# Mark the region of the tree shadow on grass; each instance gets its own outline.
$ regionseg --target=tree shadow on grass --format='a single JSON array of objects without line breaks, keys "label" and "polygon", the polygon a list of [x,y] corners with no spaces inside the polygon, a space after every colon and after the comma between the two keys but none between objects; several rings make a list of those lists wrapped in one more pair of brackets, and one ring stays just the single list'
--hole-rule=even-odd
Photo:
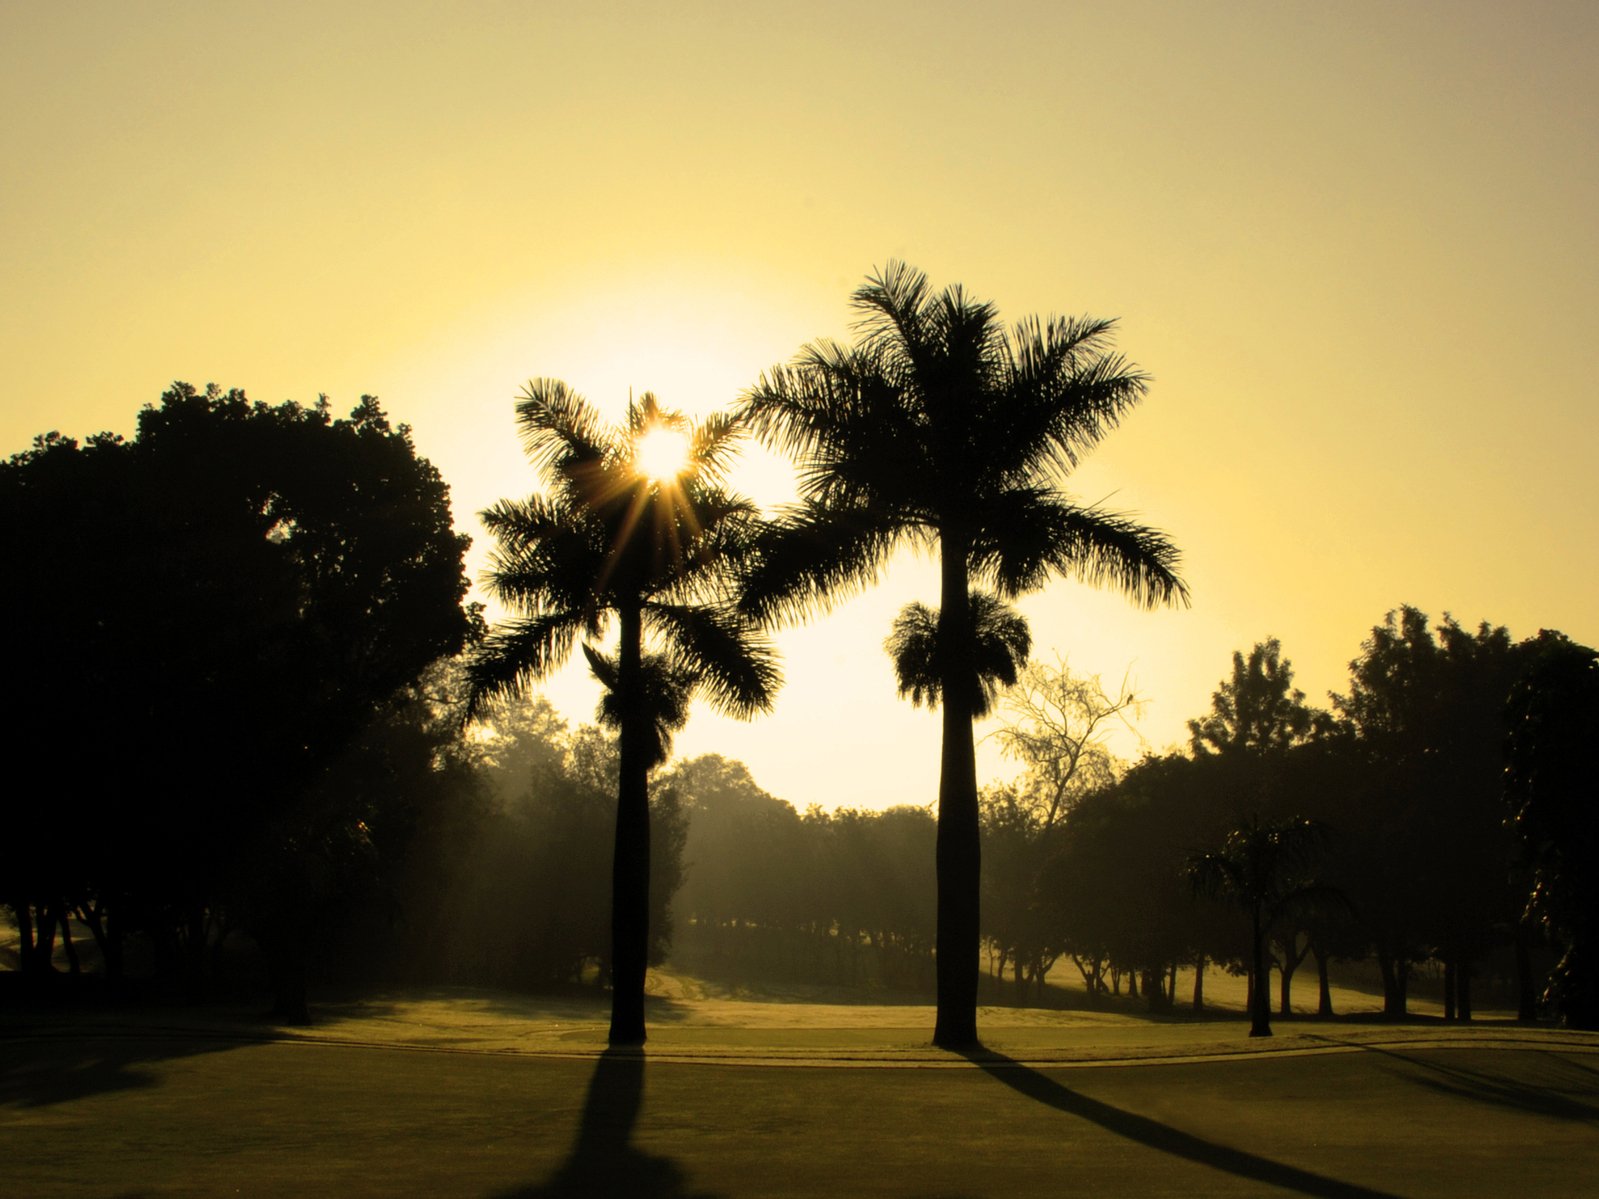
[{"label": "tree shadow on grass", "polygon": [[992,1077],[1029,1098],[1139,1144],[1242,1178],[1296,1193],[1328,1199],[1395,1199],[1388,1193],[1359,1186],[1196,1137],[1155,1120],[1094,1100],[1004,1055],[986,1051],[972,1051],[965,1055]]},{"label": "tree shadow on grass", "polygon": [[0,1037],[0,1107],[41,1107],[70,1102],[101,1093],[142,1089],[160,1085],[159,1074],[148,1068],[158,1062],[227,1050],[256,1042],[252,1040],[197,1037],[172,1037],[89,1035],[35,1035],[24,1037]]},{"label": "tree shadow on grass", "polygon": [[[1473,1068],[1458,1063],[1412,1053],[1402,1053],[1375,1045],[1360,1045],[1361,1049],[1400,1064],[1391,1071],[1403,1079],[1445,1095],[1558,1119],[1599,1122],[1599,1097],[1591,1080],[1574,1076],[1593,1073],[1592,1068],[1556,1054],[1541,1053],[1528,1064],[1537,1077],[1516,1077],[1508,1071]],[[1515,1054],[1495,1060],[1529,1063],[1522,1055]],[[1574,1091],[1586,1092],[1588,1099],[1575,1097]]]},{"label": "tree shadow on grass", "polygon": [[631,1144],[631,1137],[643,1103],[645,1058],[639,1050],[608,1050],[599,1057],[588,1090],[576,1138],[567,1158],[553,1176],[543,1184],[499,1193],[494,1199],[562,1199],[566,1197],[627,1197],[631,1199],[719,1199],[711,1193],[689,1190],[682,1170],[670,1159],[646,1153]]}]

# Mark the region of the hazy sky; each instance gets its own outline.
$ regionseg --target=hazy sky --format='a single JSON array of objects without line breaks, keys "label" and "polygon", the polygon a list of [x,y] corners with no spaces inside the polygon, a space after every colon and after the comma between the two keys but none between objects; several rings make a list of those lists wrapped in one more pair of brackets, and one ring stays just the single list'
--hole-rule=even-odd
[{"label": "hazy sky", "polygon": [[[1599,641],[1599,410],[1599,72],[1599,6],[1589,3],[807,3],[0,3],[0,453],[45,430],[131,432],[136,411],[175,379],[242,387],[259,400],[379,397],[451,483],[457,523],[487,548],[475,512],[534,485],[514,438],[513,397],[529,376],[556,376],[616,412],[632,387],[694,412],[718,408],[810,338],[848,335],[848,292],[892,256],[997,302],[1006,317],[1064,312],[1120,317],[1119,347],[1156,379],[1148,399],[1075,476],[1075,493],[1145,517],[1183,547],[1193,608],[1150,615],[1066,581],[1024,601],[1039,650],[1118,681],[1126,670],[1150,700],[1141,728],[1156,749],[1181,740],[1239,648],[1276,634],[1313,699],[1342,686],[1361,639],[1397,604]],[[911,557],[868,594],[782,639],[788,681],[775,715],[745,727],[699,712],[678,741],[679,752],[742,757],[765,787],[800,805],[928,803],[936,790],[938,719],[897,700],[881,643],[900,604],[936,601],[936,570]],[[595,694],[576,666],[550,692],[575,720],[589,717]],[[763,502],[782,498],[784,472],[757,458],[742,481]],[[1012,769],[986,751],[986,778]]]}]

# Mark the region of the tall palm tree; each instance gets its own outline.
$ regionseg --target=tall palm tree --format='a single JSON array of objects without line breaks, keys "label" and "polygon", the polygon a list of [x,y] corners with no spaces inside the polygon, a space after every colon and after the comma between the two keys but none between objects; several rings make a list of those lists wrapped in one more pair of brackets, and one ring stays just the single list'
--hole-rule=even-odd
[{"label": "tall palm tree", "polygon": [[933,294],[923,273],[894,261],[853,293],[858,338],[852,347],[825,340],[805,346],[792,364],[771,369],[743,398],[739,410],[765,444],[791,453],[798,461],[800,498],[783,516],[746,578],[744,609],[761,619],[799,618],[837,595],[871,584],[898,545],[936,546],[941,565],[940,633],[943,729],[938,815],[937,1045],[959,1047],[975,1044],[979,935],[978,806],[972,720],[978,705],[970,585],[979,580],[1007,598],[1036,589],[1055,574],[1115,587],[1145,607],[1186,600],[1186,587],[1176,573],[1178,552],[1163,534],[1120,515],[1076,503],[1060,489],[1067,475],[1145,392],[1146,377],[1108,349],[1114,322],[1089,318],[1027,318],[1007,331],[993,305],[970,298],[958,285]]},{"label": "tall palm tree", "polygon": [[[999,689],[1015,684],[1031,650],[1031,635],[1025,618],[992,593],[973,590],[969,597],[974,635],[975,701],[972,715],[978,719],[990,714]],[[914,706],[936,707],[943,691],[942,658],[938,646],[938,613],[917,601],[906,605],[896,618],[884,646],[893,662],[899,695],[910,697]]]},{"label": "tall palm tree", "polygon": [[[779,678],[771,645],[730,599],[735,566],[760,527],[755,507],[722,484],[741,431],[733,418],[716,415],[697,425],[661,407],[650,393],[630,405],[625,423],[608,429],[586,401],[557,380],[529,382],[515,408],[521,439],[547,490],[522,500],[502,500],[480,515],[496,543],[486,580],[490,594],[519,615],[492,629],[469,665],[472,715],[493,699],[519,694],[565,662],[579,636],[608,693],[601,710],[619,732],[619,782],[612,897],[612,1044],[639,1044],[645,1039],[643,998],[648,948],[649,862],[648,772],[663,754],[663,739],[690,692],[699,691],[722,711],[742,718],[769,709]],[[661,466],[652,450],[672,435],[681,439],[680,462]],[[613,617],[618,631],[616,653],[609,657],[586,643],[603,636]]]}]

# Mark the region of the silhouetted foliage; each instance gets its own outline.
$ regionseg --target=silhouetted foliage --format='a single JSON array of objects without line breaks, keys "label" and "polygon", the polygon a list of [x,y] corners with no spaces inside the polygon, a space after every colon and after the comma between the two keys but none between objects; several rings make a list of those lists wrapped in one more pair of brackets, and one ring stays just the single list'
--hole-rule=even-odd
[{"label": "silhouetted foliage", "polygon": [[[424,890],[408,898],[412,928],[400,945],[407,976],[419,981],[485,984],[526,988],[609,979],[611,971],[609,914],[610,880],[615,833],[618,754],[615,739],[593,725],[570,730],[541,697],[528,704],[495,706],[474,737],[474,780],[482,798],[416,847]],[[673,930],[669,904],[683,877],[684,818],[673,792],[657,787],[651,799],[651,855],[648,962],[663,961]]]},{"label": "silhouetted foliage", "polygon": [[1175,754],[1142,759],[1115,783],[1084,795],[1071,807],[1040,878],[1040,901],[1057,924],[1062,948],[1078,969],[1092,996],[1117,989],[1121,977],[1144,980],[1146,1003],[1161,1008],[1176,999],[1169,982],[1178,965],[1193,963],[1201,985],[1207,960],[1243,961],[1248,944],[1206,906],[1194,904],[1184,871],[1188,859],[1198,846],[1218,843],[1246,800],[1238,771],[1218,760],[1195,761]]},{"label": "silhouetted foliage", "polygon": [[1304,692],[1292,687],[1292,665],[1282,657],[1280,643],[1273,638],[1255,645],[1246,660],[1242,653],[1234,651],[1232,677],[1224,681],[1212,696],[1212,712],[1204,718],[1188,722],[1194,754],[1282,750],[1306,740],[1317,724],[1326,722],[1326,715],[1306,705]]},{"label": "silhouetted foliage", "polygon": [[1411,964],[1436,956],[1449,970],[1449,1014],[1470,1014],[1469,979],[1494,927],[1515,925],[1521,904],[1511,886],[1509,841],[1504,826],[1503,784],[1506,698],[1520,668],[1507,630],[1484,623],[1471,633],[1446,616],[1435,635],[1425,614],[1409,605],[1389,614],[1364,643],[1362,655],[1351,663],[1350,693],[1331,697],[1354,740],[1348,748],[1362,766],[1363,779],[1351,796],[1356,818],[1347,823],[1355,842],[1346,860],[1346,887],[1367,926],[1384,978],[1386,1011],[1404,1013]]},{"label": "silhouetted foliage", "polygon": [[[180,955],[193,986],[201,979],[207,945],[231,922],[251,932],[272,958],[282,1014],[302,1018],[305,941],[369,852],[363,802],[330,782],[340,760],[429,664],[460,649],[470,628],[461,563],[467,539],[451,529],[447,489],[432,465],[417,456],[407,426],[392,426],[372,396],[338,420],[324,398],[314,406],[252,404],[243,392],[177,385],[140,413],[133,441],[100,434],[82,445],[52,433],[0,468],[3,550],[12,571],[1,614],[14,631],[15,677],[3,723],[11,761],[35,757],[73,763],[50,795],[18,794],[0,876],[25,928],[32,912],[79,911],[101,941],[108,972],[116,978],[129,934],[145,933],[163,964]],[[49,811],[73,811],[71,834]]]},{"label": "silhouetted foliage", "polygon": [[897,545],[936,545],[942,570],[938,635],[944,728],[938,812],[938,1012],[933,1039],[944,1047],[975,1044],[980,932],[980,820],[971,720],[981,704],[970,590],[979,581],[1006,599],[1038,588],[1057,574],[1112,586],[1147,607],[1185,599],[1186,589],[1176,574],[1177,551],[1163,535],[1124,517],[1071,501],[1059,484],[1142,396],[1146,378],[1109,350],[1112,322],[1089,318],[1026,319],[1007,331],[992,306],[953,286],[934,294],[923,273],[894,261],[853,293],[858,341],[850,348],[826,340],[804,347],[791,366],[773,368],[745,395],[742,410],[764,441],[798,458],[801,501],[787,510],[746,578],[745,607],[761,617],[800,617],[832,597],[871,584]]},{"label": "silhouetted foliage", "polygon": [[1593,762],[1594,745],[1599,736],[1599,653],[1556,632],[1544,631],[1523,646],[1527,667],[1512,691],[1508,707],[1510,735],[1506,793],[1511,806],[1512,827],[1533,880],[1527,909],[1547,929],[1562,954],[1549,979],[1547,1000],[1566,1025],[1599,1029],[1599,799]]}]

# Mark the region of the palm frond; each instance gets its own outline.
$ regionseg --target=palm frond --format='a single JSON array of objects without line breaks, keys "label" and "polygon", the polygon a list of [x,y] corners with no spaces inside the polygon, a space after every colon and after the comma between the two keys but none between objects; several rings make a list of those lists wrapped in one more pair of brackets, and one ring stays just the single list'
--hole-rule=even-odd
[{"label": "palm frond", "polygon": [[980,533],[970,552],[973,570],[994,580],[1002,595],[1013,596],[1037,589],[1052,572],[1097,586],[1114,588],[1143,608],[1188,602],[1188,587],[1177,573],[1181,553],[1164,533],[1118,514],[1076,506],[1053,492],[1036,488],[1014,488],[990,500],[981,508]]},{"label": "palm frond", "polygon": [[851,296],[851,306],[858,314],[853,324],[858,333],[861,346],[875,356],[889,360],[915,361],[927,346],[929,335],[925,310],[928,304],[929,283],[925,274],[902,261],[891,259],[886,266],[872,274]]},{"label": "palm frond", "polygon": [[691,427],[689,455],[695,478],[710,484],[721,484],[737,456],[740,444],[748,431],[735,415],[728,413],[714,413]]},{"label": "palm frond", "polygon": [[835,601],[854,594],[875,582],[897,542],[910,533],[893,515],[871,507],[842,508],[810,501],[788,507],[769,525],[753,549],[743,573],[740,606],[746,614],[762,622],[784,623],[801,621],[814,607],[825,609]]},{"label": "palm frond", "polygon": [[753,554],[757,533],[764,525],[757,508],[743,497],[718,487],[705,486],[699,479],[689,479],[678,489],[659,494],[639,537],[648,539],[653,557],[649,565],[649,596],[670,602],[685,602],[695,599],[718,601],[735,586],[744,562]]},{"label": "palm frond", "polygon": [[523,543],[540,541],[568,534],[572,529],[575,515],[569,507],[541,495],[533,495],[521,500],[503,499],[478,513],[486,531],[503,543]]},{"label": "palm frond", "polygon": [[883,375],[878,363],[861,351],[824,339],[804,346],[791,364],[777,366],[762,374],[740,399],[734,414],[769,448],[804,460],[814,455],[835,453],[844,436],[840,428],[840,417],[855,424],[874,409],[873,398]]},{"label": "palm frond", "polygon": [[497,542],[489,557],[483,581],[489,594],[507,606],[534,613],[550,610],[596,610],[595,592],[604,571],[607,549],[602,529],[540,496],[521,501],[502,501],[480,515]]},{"label": "palm frond", "polygon": [[699,686],[716,709],[741,719],[770,709],[781,681],[775,650],[761,631],[732,605],[682,605],[651,603],[644,609],[651,624],[663,637],[675,668]]},{"label": "palm frond", "polygon": [[577,634],[584,624],[581,612],[564,611],[546,613],[535,617],[507,622],[492,629],[469,658],[466,668],[469,695],[464,718],[472,720],[494,701],[521,697],[530,684],[544,677],[567,659]]},{"label": "palm frond", "polygon": [[865,353],[824,342],[810,347],[793,366],[773,368],[742,398],[739,413],[764,444],[794,458],[800,494],[806,500],[849,506],[868,503],[929,510],[941,465],[931,457],[926,415],[913,387],[890,374]]},{"label": "palm frond", "polygon": [[551,482],[558,482],[558,476],[579,465],[600,463],[615,449],[614,442],[599,415],[581,396],[560,380],[536,377],[524,386],[515,408],[518,428],[524,451],[537,470]]},{"label": "palm frond", "polygon": [[898,694],[902,697],[909,696],[914,707],[936,707],[942,690],[941,660],[938,651],[938,613],[920,602],[911,602],[904,606],[896,617],[884,646],[893,663]]},{"label": "palm frond", "polygon": [[1068,474],[1146,393],[1150,377],[1108,349],[1116,322],[1103,318],[1050,318],[1046,323],[1030,317],[1018,323],[1005,341],[1005,376],[996,393],[1004,400],[986,426],[985,452],[997,477],[1016,482],[1029,483],[1045,473]]}]

